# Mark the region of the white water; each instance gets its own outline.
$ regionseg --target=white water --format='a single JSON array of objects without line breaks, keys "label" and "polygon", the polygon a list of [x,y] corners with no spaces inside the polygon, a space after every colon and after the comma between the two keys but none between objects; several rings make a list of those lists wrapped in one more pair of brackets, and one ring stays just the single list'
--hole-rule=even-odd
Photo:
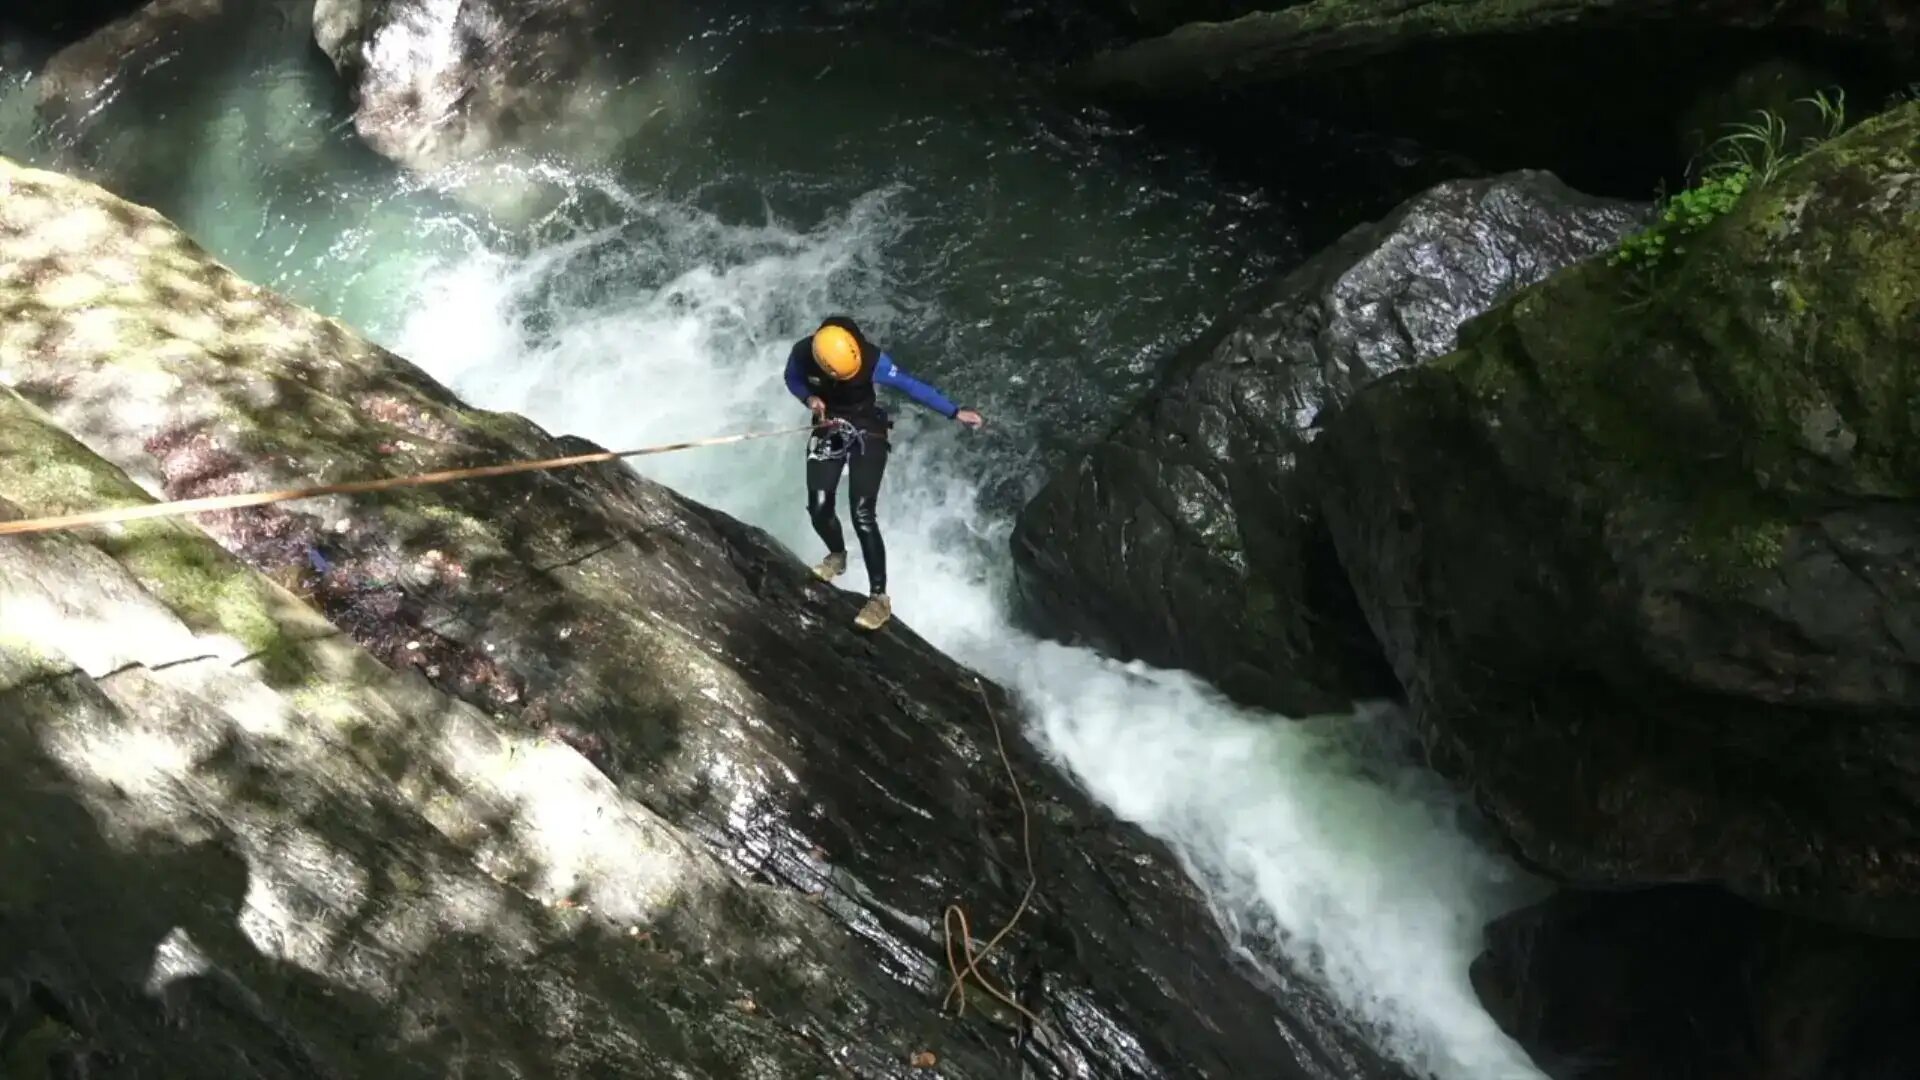
[{"label": "white water", "polygon": [[[1288,720],[1233,707],[1187,675],[1112,663],[1087,651],[1036,641],[1011,628],[1001,601],[1008,524],[977,513],[976,457],[963,454],[963,439],[993,439],[992,423],[1020,423],[1017,401],[989,414],[990,431],[970,434],[901,400],[902,421],[880,504],[897,617],[953,655],[1012,688],[1029,706],[1034,736],[1115,812],[1171,843],[1210,892],[1224,925],[1254,953],[1280,948],[1294,967],[1320,975],[1338,1002],[1381,1031],[1388,1048],[1413,1066],[1447,1079],[1498,1080],[1541,1075],[1477,1004],[1466,975],[1485,921],[1524,897],[1526,883],[1457,828],[1455,802],[1423,771],[1363,748],[1379,716]],[[786,348],[829,311],[852,312],[883,343],[896,320],[887,289],[888,247],[901,233],[885,191],[872,191],[813,232],[730,226],[688,209],[620,195],[630,225],[576,236],[523,257],[476,251],[428,275],[391,343],[478,406],[523,412],[549,428],[618,448],[805,421],[780,381]],[[768,530],[809,561],[822,550],[806,522],[799,441],[764,442],[641,460],[643,472]],[[612,255],[610,288],[585,302],[554,299],[572,266]],[[533,310],[549,317],[543,334],[522,329]],[[1018,358],[978,356],[995,370],[1014,370]],[[848,588],[865,586],[856,546]],[[660,284],[619,289],[624,260],[634,280]]]}]

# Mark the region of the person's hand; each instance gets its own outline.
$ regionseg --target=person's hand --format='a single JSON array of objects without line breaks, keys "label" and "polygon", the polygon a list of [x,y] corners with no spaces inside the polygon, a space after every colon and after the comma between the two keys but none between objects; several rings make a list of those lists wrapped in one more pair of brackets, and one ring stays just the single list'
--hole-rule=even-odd
[{"label": "person's hand", "polygon": [[980,413],[971,409],[961,409],[956,412],[954,419],[972,429],[979,429],[984,423],[984,419]]},{"label": "person's hand", "polygon": [[826,405],[822,399],[813,395],[806,400],[806,405],[812,413],[815,424],[824,422],[826,410]]}]

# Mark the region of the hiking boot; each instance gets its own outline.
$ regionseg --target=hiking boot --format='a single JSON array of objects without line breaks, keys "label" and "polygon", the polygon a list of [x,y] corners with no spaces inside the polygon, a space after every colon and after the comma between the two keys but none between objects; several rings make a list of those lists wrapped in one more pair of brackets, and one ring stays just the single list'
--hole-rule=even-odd
[{"label": "hiking boot", "polygon": [[824,581],[830,581],[846,572],[848,561],[848,556],[844,551],[827,555],[825,559],[814,567],[812,572],[820,579]]},{"label": "hiking boot", "polygon": [[884,594],[876,594],[871,596],[854,620],[856,626],[864,630],[876,630],[890,619],[891,605],[888,596]]}]

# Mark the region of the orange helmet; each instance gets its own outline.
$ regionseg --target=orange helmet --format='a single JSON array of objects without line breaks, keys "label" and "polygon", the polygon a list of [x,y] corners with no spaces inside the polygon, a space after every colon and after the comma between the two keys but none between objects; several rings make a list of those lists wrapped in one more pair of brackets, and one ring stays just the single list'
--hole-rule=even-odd
[{"label": "orange helmet", "polygon": [[837,380],[844,381],[854,378],[862,367],[861,347],[851,331],[837,325],[826,325],[816,331],[812,338],[812,353],[817,365]]}]

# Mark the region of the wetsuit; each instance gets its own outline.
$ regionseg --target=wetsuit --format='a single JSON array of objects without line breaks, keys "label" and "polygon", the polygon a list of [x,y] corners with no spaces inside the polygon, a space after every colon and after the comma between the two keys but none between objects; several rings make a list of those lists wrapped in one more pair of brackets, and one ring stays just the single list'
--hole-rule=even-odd
[{"label": "wetsuit", "polygon": [[803,403],[812,396],[825,402],[827,419],[846,419],[860,434],[843,447],[819,432],[810,440],[806,473],[809,513],[814,529],[833,554],[844,554],[846,548],[835,505],[835,495],[843,468],[850,470],[851,514],[869,576],[870,592],[881,595],[886,589],[885,549],[876,518],[877,497],[886,465],[890,418],[877,399],[876,384],[897,388],[928,408],[952,419],[959,410],[945,395],[901,370],[891,357],[864,337],[852,320],[836,316],[822,322],[849,330],[861,347],[861,366],[855,377],[841,382],[822,370],[813,360],[811,334],[793,344],[784,373],[788,390]]}]

